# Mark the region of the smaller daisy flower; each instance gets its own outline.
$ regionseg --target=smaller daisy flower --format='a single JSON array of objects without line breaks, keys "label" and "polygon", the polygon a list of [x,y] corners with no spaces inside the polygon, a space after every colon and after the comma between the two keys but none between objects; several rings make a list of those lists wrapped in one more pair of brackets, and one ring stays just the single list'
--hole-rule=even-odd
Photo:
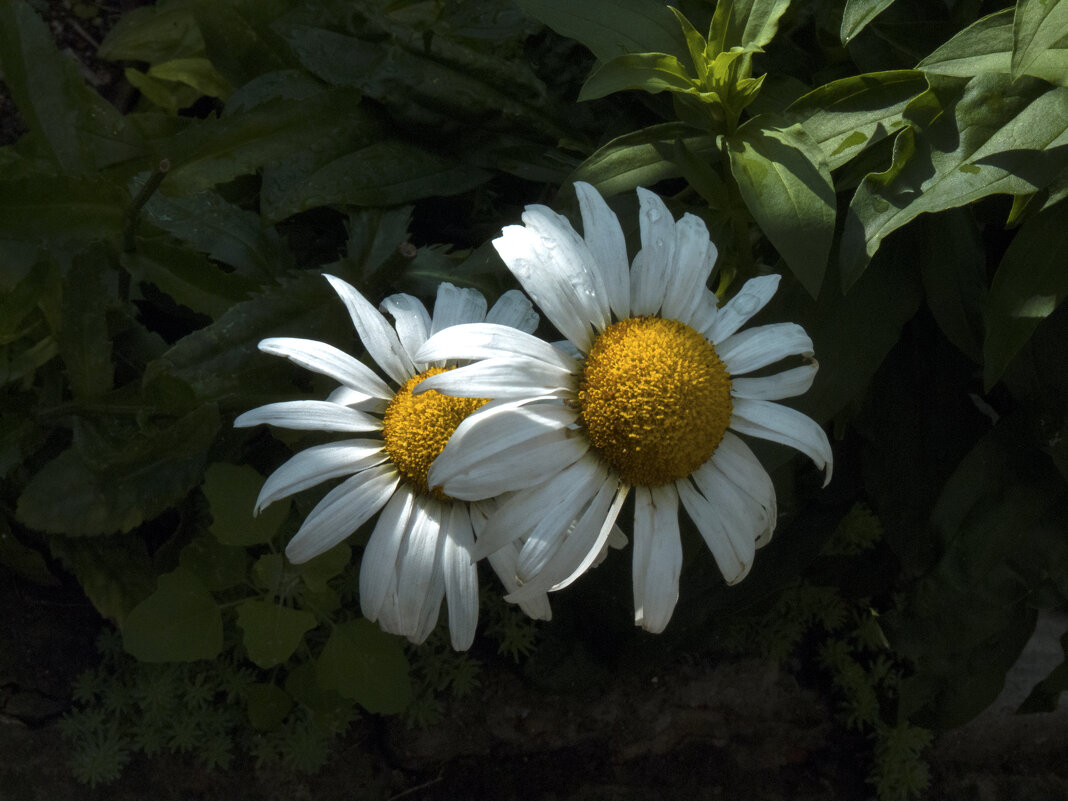
[{"label": "smaller daisy flower", "polygon": [[[825,432],[804,414],[775,402],[807,392],[817,371],[811,340],[800,326],[783,322],[741,329],[774,296],[780,276],[751,278],[722,309],[707,284],[718,254],[701,219],[687,213],[677,222],[657,195],[639,188],[641,249],[629,265],[623,232],[614,213],[591,185],[575,183],[585,233],[581,237],[565,218],[542,206],[527,206],[521,226],[508,226],[493,244],[510,270],[567,341],[566,352],[524,332],[486,324],[460,325],[429,338],[418,358],[480,360],[421,382],[416,392],[434,390],[456,396],[496,398],[463,420],[429,473],[429,483],[460,499],[516,491],[491,519],[475,555],[489,553],[503,541],[523,543],[516,562],[518,589],[510,600],[567,586],[594,563],[628,494],[634,494],[633,585],[636,623],[655,633],[666,627],[677,601],[682,555],[678,516],[680,501],[704,539],[726,580],[732,585],[747,576],[758,548],[770,540],[777,518],[775,490],[766,471],[737,433],[783,443],[808,455],[830,480],[832,454]],[[747,375],[796,356],[804,363],[772,375]]]},{"label": "smaller daisy flower", "polygon": [[[360,597],[363,614],[389,632],[404,635],[417,644],[425,640],[436,624],[443,596],[447,602],[452,646],[462,651],[473,642],[478,612],[475,533],[493,508],[491,504],[467,504],[428,486],[427,472],[459,423],[487,401],[480,398],[456,398],[433,392],[414,395],[411,389],[426,378],[451,370],[442,360],[420,360],[414,356],[431,335],[459,323],[485,322],[511,330],[533,332],[539,321],[529,302],[517,291],[506,292],[488,313],[485,299],[478,292],[443,283],[439,287],[432,317],[418,299],[402,293],[387,297],[381,307],[395,318],[394,327],[351,285],[331,275],[325,276],[347,308],[362,343],[389,381],[352,356],[328,344],[307,339],[273,338],[260,341],[259,349],[336,380],[341,385],[325,400],[297,400],[269,404],[242,414],[234,422],[238,428],[265,423],[292,429],[368,434],[311,447],[296,454],[267,478],[257,500],[255,513],[275,501],[329,480],[346,478],[316,505],[286,548],[287,558],[300,564],[339,544],[374,515],[380,515],[363,555],[360,572]],[[508,590],[516,590],[514,562],[507,549],[492,562]],[[546,597],[525,598],[521,605],[531,617],[546,619],[550,616]]]}]

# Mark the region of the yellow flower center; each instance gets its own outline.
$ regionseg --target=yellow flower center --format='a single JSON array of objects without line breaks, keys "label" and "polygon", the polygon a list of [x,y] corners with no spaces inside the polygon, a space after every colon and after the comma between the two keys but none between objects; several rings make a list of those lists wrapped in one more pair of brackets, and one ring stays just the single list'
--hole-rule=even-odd
[{"label": "yellow flower center", "polygon": [[441,452],[455,430],[464,419],[490,399],[451,397],[430,389],[418,395],[412,395],[412,389],[423,380],[452,368],[434,368],[427,370],[409,379],[397,392],[387,407],[383,419],[383,436],[385,449],[397,469],[413,486],[417,492],[427,493],[441,500],[452,500],[439,489],[430,490],[426,476],[433,461]]},{"label": "yellow flower center", "polygon": [[611,325],[596,338],[586,358],[579,394],[581,416],[593,448],[631,485],[659,486],[689,475],[713,455],[728,427],[732,409],[730,376],[711,343],[697,331],[682,322],[656,317],[633,317]]}]

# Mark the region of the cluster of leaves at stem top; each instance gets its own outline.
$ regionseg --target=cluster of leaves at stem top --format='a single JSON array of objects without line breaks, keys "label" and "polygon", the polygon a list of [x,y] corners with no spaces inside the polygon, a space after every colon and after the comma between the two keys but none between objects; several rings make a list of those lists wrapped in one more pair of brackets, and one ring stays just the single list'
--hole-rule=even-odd
[{"label": "cluster of leaves at stem top", "polygon": [[[98,51],[132,91],[105,100],[57,45],[31,2],[0,3],[0,68],[26,133],[0,151],[0,563],[37,582],[57,581],[57,564],[75,577],[100,613],[122,625],[127,649],[142,660],[195,660],[225,652],[275,673],[253,717],[283,726],[275,711],[298,697],[283,675],[312,671],[318,690],[373,711],[400,711],[413,695],[405,654],[393,640],[349,613],[359,537],[297,570],[279,552],[311,497],[256,522],[248,515],[256,482],[307,441],[230,430],[235,412],[324,389],[255,349],[264,336],[301,336],[358,349],[319,271],[340,275],[374,298],[399,289],[427,296],[441,279],[498,293],[508,279],[486,243],[530,201],[574,208],[569,182],[584,179],[610,198],[630,236],[637,230],[633,187],[657,187],[676,211],[701,215],[719,248],[718,294],[763,271],[787,276],[765,319],[796,319],[811,333],[822,369],[798,409],[836,429],[844,465],[828,508],[813,509],[805,485],[776,470],[786,531],[741,590],[709,589],[707,610],[731,611],[731,599],[771,593],[799,576],[826,534],[857,499],[869,503],[886,530],[884,623],[891,647],[913,670],[897,690],[899,725],[952,726],[971,718],[995,697],[1042,611],[1063,609],[1068,596],[1064,509],[1068,471],[1068,327],[1062,302],[1068,291],[1068,0],[1020,0],[1007,9],[985,1],[790,0],[585,0],[468,0],[458,3],[358,0],[163,0],[113,19]],[[1063,665],[1037,687],[1026,708],[1048,708],[1068,685]]]}]

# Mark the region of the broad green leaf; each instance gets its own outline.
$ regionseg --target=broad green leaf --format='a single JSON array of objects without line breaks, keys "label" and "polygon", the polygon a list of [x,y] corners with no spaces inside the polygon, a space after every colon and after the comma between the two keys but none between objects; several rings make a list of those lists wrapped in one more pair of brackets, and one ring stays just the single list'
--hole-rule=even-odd
[{"label": "broad green leaf", "polygon": [[760,49],[772,41],[777,31],[779,20],[790,4],[790,0],[720,0],[716,8],[709,39],[716,42],[714,55],[737,46],[746,49]]},{"label": "broad green leaf", "polygon": [[293,705],[293,700],[287,692],[274,684],[268,683],[254,683],[248,689],[246,700],[249,720],[253,728],[259,731],[275,731],[280,728]]},{"label": "broad green leaf", "polygon": [[932,116],[934,121],[918,130],[912,126],[901,131],[895,141],[893,163],[887,171],[866,176],[853,197],[845,222],[840,251],[843,287],[847,290],[864,269],[884,237],[921,214],[962,206],[992,194],[1026,194],[1040,189],[1064,167],[1068,132],[1068,87],[1047,88],[1030,78],[1011,83],[1007,75],[985,74],[967,81],[939,79],[932,89],[915,98],[909,106]]},{"label": "broad green leaf", "polygon": [[289,500],[284,500],[273,504],[254,517],[255,502],[264,481],[263,477],[251,467],[219,463],[213,463],[205,472],[202,489],[208,500],[213,520],[210,531],[222,544],[245,547],[270,542],[289,512]]},{"label": "broad green leaf", "polygon": [[664,123],[618,137],[597,150],[569,177],[568,182],[585,181],[595,186],[602,195],[609,196],[630,191],[639,186],[651,186],[662,180],[680,176],[680,170],[673,160],[674,144],[676,140],[682,141],[690,152],[707,158],[719,152],[716,138],[695,132],[693,128],[679,123]]},{"label": "broad green leaf", "polygon": [[147,73],[151,78],[179,83],[192,87],[200,94],[225,100],[233,93],[233,88],[215,69],[211,62],[204,58],[179,58],[153,65]]},{"label": "broad green leaf", "polygon": [[64,286],[63,309],[63,321],[58,340],[60,352],[74,398],[80,402],[112,390],[113,385],[112,343],[107,323],[107,311],[117,303],[113,282],[116,277],[117,265],[113,254],[102,247],[96,247],[76,255]]},{"label": "broad green leaf", "polygon": [[370,621],[359,619],[339,624],[335,627],[317,662],[317,674],[321,687],[330,690],[335,690],[344,697],[353,699],[369,712],[380,714],[394,714],[404,710],[413,696],[408,663],[398,638],[383,632]]},{"label": "broad green leaf", "polygon": [[1005,253],[991,284],[985,310],[986,336],[983,347],[984,365],[984,386],[988,390],[999,380],[1010,362],[1041,322],[1058,307],[1068,294],[1068,271],[1065,267],[1064,255],[1068,246],[1068,203],[1062,202],[1031,218],[1021,226]]},{"label": "broad green leaf", "polygon": [[0,71],[25,123],[33,133],[42,136],[51,157],[65,172],[87,174],[140,155],[144,152],[143,143],[118,110],[89,87],[81,77],[73,60],[58,52],[50,30],[27,2],[0,2]]},{"label": "broad green leaf", "polygon": [[1026,61],[1019,61],[1015,75],[1013,66],[1014,38],[1013,8],[1009,8],[984,17],[969,26],[925,58],[917,65],[917,69],[934,74],[969,77],[989,72],[1016,76],[1021,74],[1037,76],[1053,84],[1068,85],[1068,44],[1063,33],[1057,41],[1050,41],[1047,46],[1028,52]]},{"label": "broad green leaf", "polygon": [[157,193],[146,203],[142,211],[143,219],[211,258],[234,267],[238,274],[262,280],[279,273],[287,265],[284,260],[288,254],[274,230],[261,226],[259,215],[230,203],[214,192],[205,191],[187,197],[173,198]]},{"label": "broad green leaf", "polygon": [[30,178],[0,183],[0,239],[20,240],[35,243],[44,241],[60,245],[93,240],[118,242],[123,227],[125,211],[130,202],[129,196],[120,186],[99,177],[54,176],[41,174]]},{"label": "broad green leaf", "polygon": [[201,95],[198,91],[185,84],[177,84],[155,78],[134,68],[129,67],[124,70],[124,74],[129,83],[137,89],[145,99],[158,106],[169,114],[176,116],[179,110],[193,105]]},{"label": "broad green leaf", "polygon": [[139,61],[151,64],[204,53],[204,42],[194,17],[192,5],[187,2],[175,2],[171,0],[133,9],[123,14],[101,43],[99,50],[99,57],[114,61]]},{"label": "broad green leaf", "polygon": [[865,28],[875,17],[892,4],[895,0],[846,0],[840,30],[840,38],[843,44],[847,44]]},{"label": "broad green leaf", "polygon": [[[1038,60],[1047,58],[1051,50],[1055,50],[1059,41],[1062,47],[1068,45],[1068,3],[1063,0],[1018,0],[1014,11],[1012,27],[1012,43],[1011,74],[1014,79],[1024,74],[1037,74],[1031,71]],[[1068,75],[1068,66],[1063,63],[1066,55],[1062,49],[1061,62],[1061,75]]]},{"label": "broad green leaf", "polygon": [[789,106],[786,113],[791,121],[801,123],[807,132],[821,147],[830,169],[837,169],[866,148],[896,131],[906,124],[902,112],[910,100],[927,88],[927,82],[922,73],[916,70],[895,70],[865,74],[836,80],[808,92]]},{"label": "broad green leaf", "polygon": [[122,627],[124,646],[128,653],[145,662],[182,662],[216,658],[222,648],[222,619],[219,608],[212,596],[196,576],[180,567],[174,571],[159,577],[157,590],[131,611]]},{"label": "broad green leaf", "polygon": [[368,114],[359,107],[360,94],[350,89],[332,89],[302,100],[280,99],[263,103],[245,111],[215,119],[199,120],[156,145],[160,154],[170,161],[170,169],[161,190],[170,195],[187,195],[256,171],[271,162],[290,157],[293,153],[367,125]]},{"label": "broad green leaf", "polygon": [[261,75],[291,66],[292,59],[280,37],[271,30],[270,25],[279,8],[279,3],[258,2],[241,4],[216,2],[212,0],[196,0],[192,5],[198,28],[203,38],[207,55],[214,67],[235,87],[246,84]]},{"label": "broad green leaf", "polygon": [[287,592],[284,586],[292,575],[287,562],[281,553],[267,553],[260,556],[252,566],[251,575],[255,585],[270,595],[280,595]]},{"label": "broad green leaf", "polygon": [[148,554],[144,538],[135,534],[123,536],[101,537],[91,539],[50,536],[48,542],[50,551],[76,579],[89,600],[102,616],[111,620],[121,627],[130,611],[156,590],[156,571]]},{"label": "broad green leaf", "polygon": [[73,536],[87,536],[126,532],[156,516],[182,497],[199,482],[207,449],[213,441],[220,424],[215,406],[206,405],[167,425],[134,434],[125,427],[125,441],[113,442],[82,421],[76,423],[74,445],[50,461],[30,479],[18,501],[16,517],[24,525],[43,532]]},{"label": "broad green leaf", "polygon": [[205,534],[198,534],[184,547],[179,555],[179,565],[197,576],[209,590],[215,592],[228,589],[244,582],[247,578],[249,558],[246,549],[222,544],[213,536]]},{"label": "broad green leaf", "polygon": [[673,159],[685,179],[704,199],[712,210],[727,211],[730,206],[730,198],[726,182],[708,160],[700,158],[690,151],[681,139],[677,139],[674,144]]},{"label": "broad green leaf", "polygon": [[649,52],[664,53],[683,58],[687,55],[687,47],[678,23],[671,13],[664,5],[646,0],[588,0],[579,4],[565,0],[518,0],[518,4],[525,13],[547,25],[560,35],[580,42],[592,51],[599,60],[605,61],[627,53]]},{"label": "broad green leaf", "polygon": [[732,174],[749,211],[790,269],[813,297],[818,295],[827,263],[835,222],[835,195],[828,168],[818,147],[799,124],[784,129],[760,127],[764,120],[755,117],[726,139]]},{"label": "broad green leaf", "polygon": [[241,603],[237,608],[237,623],[244,633],[243,642],[250,659],[261,668],[268,669],[285,662],[302,642],[305,633],[318,625],[315,615],[306,611],[289,608],[275,602],[253,599]]},{"label": "broad green leaf", "polygon": [[977,364],[982,362],[982,344],[983,332],[982,309],[986,285],[986,258],[978,228],[971,215],[966,209],[955,209],[921,218],[913,223],[917,249],[917,261],[920,268],[928,307],[946,338]]},{"label": "broad green leaf", "polygon": [[665,91],[696,93],[697,89],[692,78],[687,75],[687,70],[676,57],[658,53],[641,53],[618,56],[602,64],[594,70],[583,85],[578,98],[579,102],[597,99],[616,92],[627,90],[638,90],[654,93]]},{"label": "broad green leaf", "polygon": [[341,573],[348,564],[351,558],[351,548],[343,542],[329,550],[298,566],[298,571],[305,585],[313,592],[324,591],[327,587],[327,582]]}]

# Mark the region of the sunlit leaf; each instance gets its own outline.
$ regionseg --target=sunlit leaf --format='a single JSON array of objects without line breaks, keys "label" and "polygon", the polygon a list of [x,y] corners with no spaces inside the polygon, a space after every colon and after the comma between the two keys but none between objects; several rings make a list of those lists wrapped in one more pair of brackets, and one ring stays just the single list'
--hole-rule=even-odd
[{"label": "sunlit leaf", "polygon": [[983,347],[984,365],[984,385],[988,389],[1000,379],[1009,363],[1042,321],[1058,307],[1068,294],[1068,272],[1065,268],[1064,255],[1068,246],[1068,203],[1062,202],[1031,218],[1021,226],[1004,255],[992,282],[986,305],[986,336]]},{"label": "sunlit leaf", "polygon": [[384,633],[370,621],[360,619],[339,624],[334,629],[317,662],[317,674],[321,687],[338,692],[344,697],[353,699],[369,712],[381,714],[396,713],[407,707],[412,695],[409,667],[399,638]]},{"label": "sunlit leaf", "polygon": [[835,222],[835,195],[828,168],[818,147],[798,124],[784,129],[761,127],[762,118],[753,118],[727,139],[732,174],[749,211],[786,263],[813,297],[818,295],[827,263]]},{"label": "sunlit leaf", "polygon": [[[734,47],[749,48],[762,48],[770,42],[777,32],[779,19],[790,5],[790,0],[720,0],[716,8],[710,39],[717,42],[716,52]],[[719,26],[721,30],[716,30],[720,19],[724,23]]]},{"label": "sunlit leaf", "polygon": [[639,90],[651,93],[657,93],[662,91],[697,92],[692,78],[687,75],[687,70],[675,56],[655,53],[642,53],[618,56],[604,63],[594,70],[584,84],[580,92],[579,101],[593,100],[623,90]]},{"label": "sunlit leaf", "polygon": [[892,4],[895,0],[846,0],[840,30],[841,43],[846,44],[863,30],[875,17]]},{"label": "sunlit leaf", "polygon": [[222,620],[218,605],[203,584],[191,573],[183,568],[159,577],[157,590],[130,612],[123,626],[124,648],[139,660],[146,662],[182,662],[214,658],[223,649]]},{"label": "sunlit leaf", "polygon": [[225,100],[232,93],[233,88],[215,69],[211,62],[204,58],[180,58],[156,64],[151,67],[147,74],[155,79],[179,83],[192,87],[200,94]]},{"label": "sunlit leaf", "polygon": [[[1056,50],[1059,42],[1063,48],[1068,47],[1068,4],[1062,0],[1018,0],[1015,7],[1012,25],[1012,43],[1011,74],[1014,79],[1023,74],[1035,74],[1034,65],[1041,59],[1047,59],[1051,50]],[[1060,75],[1068,79],[1068,66],[1064,62],[1067,54],[1061,49]]]}]

